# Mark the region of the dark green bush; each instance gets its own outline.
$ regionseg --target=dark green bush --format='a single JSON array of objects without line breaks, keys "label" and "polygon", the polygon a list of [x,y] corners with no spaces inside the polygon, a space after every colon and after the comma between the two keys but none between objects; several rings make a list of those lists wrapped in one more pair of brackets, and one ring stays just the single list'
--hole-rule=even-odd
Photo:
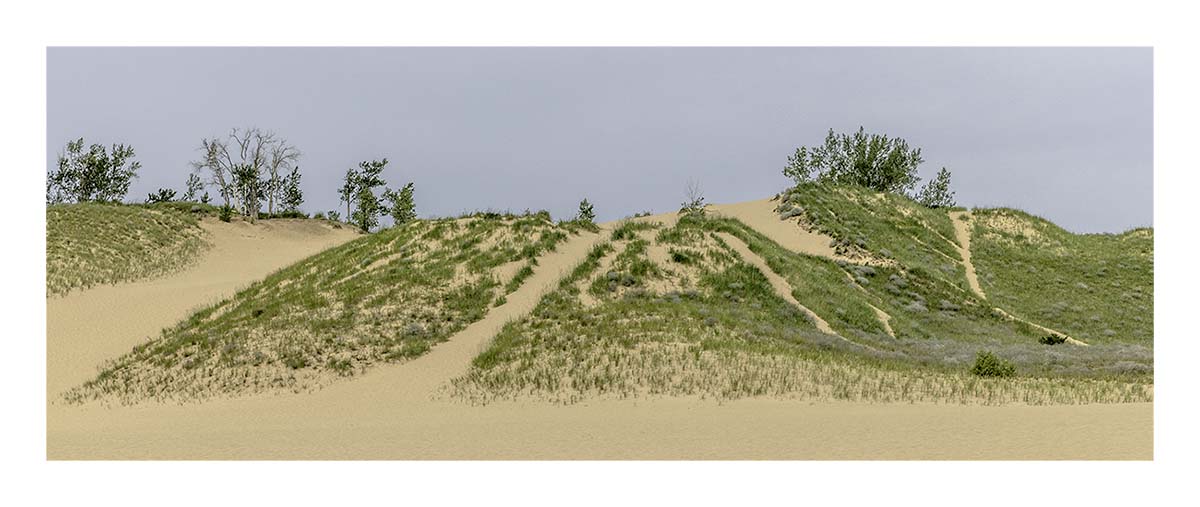
[{"label": "dark green bush", "polygon": [[233,208],[229,205],[225,205],[220,208],[219,219],[224,222],[230,222],[232,217],[233,212]]},{"label": "dark green bush", "polygon": [[1066,342],[1066,337],[1061,335],[1055,334],[1050,334],[1040,338],[1039,343],[1046,345],[1056,345],[1061,344]]},{"label": "dark green bush", "polygon": [[1010,362],[999,358],[990,352],[984,351],[979,351],[975,363],[971,370],[972,374],[982,377],[1012,377],[1015,373],[1015,366]]}]

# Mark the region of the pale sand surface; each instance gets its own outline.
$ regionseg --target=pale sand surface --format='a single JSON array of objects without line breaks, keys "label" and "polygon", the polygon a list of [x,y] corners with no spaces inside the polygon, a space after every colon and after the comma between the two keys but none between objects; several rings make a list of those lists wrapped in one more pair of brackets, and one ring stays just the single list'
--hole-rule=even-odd
[{"label": "pale sand surface", "polygon": [[262,221],[254,225],[243,222],[224,223],[214,219],[200,221],[213,245],[198,261],[181,272],[151,280],[97,287],[47,299],[47,390],[52,397],[93,377],[103,362],[130,351],[132,347],[158,335],[161,330],[185,318],[195,310],[233,295],[237,290],[299,260],[360,236],[348,227],[337,229],[318,221],[285,219]]},{"label": "pale sand surface", "polygon": [[[178,405],[148,403],[131,407],[51,403],[47,415],[47,456],[52,459],[773,459],[1152,459],[1152,404],[1061,406],[1046,407],[816,403],[770,399],[743,400],[724,404],[689,398],[596,401],[567,406],[535,402],[503,402],[474,407],[446,398],[443,389],[452,378],[466,371],[470,361],[505,323],[528,313],[561,276],[583,259],[590,247],[608,236],[606,232],[573,237],[556,251],[540,258],[534,275],[501,306],[423,356],[406,363],[379,367],[361,376],[309,394],[257,396]],[[82,341],[79,331],[57,326],[59,334],[50,341]],[[147,318],[155,329],[172,324],[182,316],[152,315]],[[87,372],[58,372],[66,376],[86,378],[95,368],[89,365]],[[48,320],[63,319],[64,312],[50,308]]]},{"label": "pale sand surface", "polygon": [[781,220],[775,210],[776,203],[768,199],[738,203],[713,205],[707,208],[716,214],[735,218],[787,249],[796,252],[834,259],[845,259],[837,254],[831,245],[833,238],[827,235],[806,230],[800,226],[795,219]]}]

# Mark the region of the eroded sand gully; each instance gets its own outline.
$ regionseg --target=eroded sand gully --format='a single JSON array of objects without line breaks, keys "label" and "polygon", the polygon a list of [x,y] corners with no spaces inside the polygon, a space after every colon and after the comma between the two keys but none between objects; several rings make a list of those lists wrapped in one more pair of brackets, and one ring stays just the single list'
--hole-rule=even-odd
[{"label": "eroded sand gully", "polygon": [[[557,280],[584,258],[590,246],[607,237],[607,229],[599,235],[575,237],[541,261],[530,279],[483,319],[415,361],[373,370],[362,376],[310,394],[268,395],[181,405],[145,404],[128,407],[49,405],[47,416],[47,454],[50,459],[883,459],[1152,459],[1152,404],[997,407],[917,404],[811,403],[770,399],[754,399],[723,403],[687,398],[596,401],[566,406],[537,402],[500,402],[478,407],[433,396],[443,384],[466,370],[470,360],[508,319],[527,313]],[[146,320],[154,330],[179,320],[160,312]],[[57,341],[82,340],[80,329],[59,327]],[[87,377],[95,368],[88,364],[86,372],[56,371],[66,376]],[[48,311],[50,321],[64,317],[62,306]],[[140,309],[126,308],[113,317],[129,317]],[[672,223],[674,214],[647,218]]]}]

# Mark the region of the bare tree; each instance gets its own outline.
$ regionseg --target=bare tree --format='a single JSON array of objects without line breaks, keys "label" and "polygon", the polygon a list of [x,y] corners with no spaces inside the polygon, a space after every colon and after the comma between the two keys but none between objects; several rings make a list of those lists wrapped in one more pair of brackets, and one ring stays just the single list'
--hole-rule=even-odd
[{"label": "bare tree", "polygon": [[286,139],[280,138],[269,147],[270,151],[267,166],[267,180],[264,188],[267,197],[269,214],[274,214],[274,205],[277,198],[282,201],[286,198],[287,180],[288,172],[295,168],[301,154],[297,148],[289,144]]},{"label": "bare tree", "polygon": [[[226,206],[231,205],[231,199],[236,199],[244,214],[254,221],[258,218],[260,195],[265,194],[269,203],[269,212],[273,212],[274,201],[281,185],[280,169],[287,171],[299,160],[300,151],[272,132],[253,127],[245,129],[234,128],[226,138],[203,139],[201,150],[205,153],[200,160],[192,164],[197,171],[207,171],[211,177],[210,182],[218,187]],[[264,171],[268,173],[268,180],[260,184]]]}]

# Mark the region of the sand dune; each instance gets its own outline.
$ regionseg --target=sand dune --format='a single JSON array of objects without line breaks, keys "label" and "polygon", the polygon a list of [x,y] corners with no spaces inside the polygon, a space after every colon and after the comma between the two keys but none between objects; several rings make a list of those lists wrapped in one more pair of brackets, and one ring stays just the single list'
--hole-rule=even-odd
[{"label": "sand dune", "polygon": [[181,272],[153,280],[97,287],[47,299],[47,391],[52,397],[89,379],[96,374],[99,365],[128,351],[134,346],[157,335],[162,328],[170,326],[186,317],[194,310],[232,295],[238,289],[296,261],[357,237],[358,233],[349,228],[335,229],[319,221],[291,220],[262,221],[254,225],[238,221],[227,223],[205,218],[201,223],[214,245],[198,262]]},{"label": "sand dune", "polygon": [[[534,275],[501,306],[422,357],[407,363],[382,367],[311,394],[260,396],[181,405],[148,404],[126,407],[49,405],[47,417],[47,452],[50,459],[842,459],[1152,459],[1152,404],[1025,407],[1021,406],[899,405],[754,399],[725,403],[688,398],[599,401],[566,406],[535,402],[502,402],[473,407],[438,395],[442,386],[466,370],[471,359],[506,322],[530,312],[544,292],[585,256],[590,245],[607,238],[609,223],[600,235],[579,236],[539,259]],[[116,355],[155,329],[176,322],[191,307],[217,297],[217,288],[208,288],[210,296],[189,296],[193,302],[168,301],[166,289],[138,304],[105,305],[103,298],[64,300],[49,308],[52,358],[86,342],[95,331],[62,322],[87,312],[107,312],[104,350],[87,347],[88,360],[56,358],[51,373],[57,385],[69,384],[93,371],[92,361],[104,354]],[[188,273],[197,283],[217,275],[228,290],[262,275],[232,280],[221,263],[203,263]],[[107,298],[121,299],[150,289],[135,284],[110,288]],[[134,317],[141,319],[136,338],[120,337]],[[673,222],[674,213],[645,219]]]}]

